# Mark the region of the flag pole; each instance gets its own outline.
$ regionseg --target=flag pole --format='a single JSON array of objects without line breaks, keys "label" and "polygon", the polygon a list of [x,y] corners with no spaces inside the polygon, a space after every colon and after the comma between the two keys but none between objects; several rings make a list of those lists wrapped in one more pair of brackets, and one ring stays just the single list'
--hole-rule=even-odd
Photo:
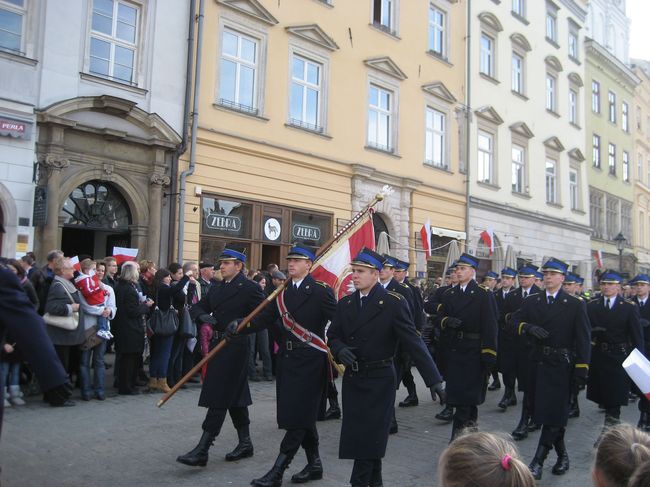
[{"label": "flag pole", "polygon": [[[348,222],[345,226],[318,249],[312,271],[319,266],[318,259],[324,254],[360,220],[368,212],[387,195],[393,192],[391,186],[384,186],[380,193],[376,194],[373,200],[369,203]],[[222,340],[211,350],[161,398],[157,403],[157,407],[161,407],[191,378],[206,364],[228,344],[227,340]],[[248,315],[238,325],[235,334],[250,326],[251,321],[270,303],[280,294],[290,282],[292,278],[288,278],[283,282],[268,296]],[[339,365],[334,359],[328,348],[328,359],[342,372]]]}]

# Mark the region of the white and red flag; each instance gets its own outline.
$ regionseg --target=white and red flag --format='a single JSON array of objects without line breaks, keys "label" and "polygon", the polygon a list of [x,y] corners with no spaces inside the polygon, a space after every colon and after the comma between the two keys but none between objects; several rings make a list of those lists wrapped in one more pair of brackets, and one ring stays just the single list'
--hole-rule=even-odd
[{"label": "white and red flag", "polygon": [[350,294],[355,290],[351,281],[351,271],[350,262],[364,246],[375,251],[375,238],[371,211],[369,211],[361,218],[324,253],[318,259],[312,275],[316,279],[324,282],[331,286],[337,299]]},{"label": "white and red flag", "polygon": [[596,262],[598,268],[603,268],[603,261],[602,250],[595,250],[594,253],[594,255]]},{"label": "white and red flag", "polygon": [[420,235],[422,240],[422,244],[427,258],[431,256],[431,228],[430,219],[427,220],[420,231]]},{"label": "white and red flag", "polygon": [[73,266],[74,269],[79,272],[81,271],[80,265],[80,261],[78,256],[76,255],[77,256],[70,257],[70,261]]},{"label": "white and red flag", "polygon": [[483,241],[486,246],[489,250],[489,255],[491,256],[494,250],[494,236],[492,228],[489,228],[481,232],[480,236],[480,240]]},{"label": "white and red flag", "polygon": [[625,360],[622,365],[627,373],[648,400],[650,400],[650,362],[636,347]]},{"label": "white and red flag", "polygon": [[127,261],[135,261],[138,253],[138,248],[133,248],[113,247],[113,256],[116,260],[118,265],[120,265]]}]

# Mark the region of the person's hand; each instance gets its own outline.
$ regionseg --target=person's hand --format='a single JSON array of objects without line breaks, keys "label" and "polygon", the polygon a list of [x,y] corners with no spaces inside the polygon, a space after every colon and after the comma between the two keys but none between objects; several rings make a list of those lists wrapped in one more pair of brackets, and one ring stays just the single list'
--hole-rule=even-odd
[{"label": "person's hand", "polygon": [[461,322],[463,321],[458,318],[452,317],[448,317],[444,319],[444,328],[457,329],[461,327],[463,323]]},{"label": "person's hand", "polygon": [[101,316],[108,318],[110,316],[111,312],[111,310],[107,308],[106,307],[103,311]]},{"label": "person's hand", "polygon": [[9,354],[14,352],[15,349],[14,348],[11,344],[7,343],[5,343],[3,349],[4,347],[4,352]]},{"label": "person's hand", "polygon": [[150,299],[148,299],[145,301],[145,305],[148,307],[150,307],[154,304],[154,300]]},{"label": "person's hand", "polygon": [[193,272],[192,270],[188,270],[185,274],[188,278],[192,279],[193,277]]},{"label": "person's hand", "polygon": [[48,390],[44,392],[44,397],[45,401],[51,405],[56,407],[65,405],[69,399],[72,393],[72,388],[70,384],[66,382],[66,383],[60,385]]},{"label": "person's hand", "polygon": [[535,325],[528,325],[525,330],[527,334],[537,339],[541,340],[545,339],[549,336],[549,332],[543,328],[539,326]]},{"label": "person's hand", "polygon": [[226,328],[225,334],[225,338],[227,342],[230,342],[233,338],[237,336],[237,328],[240,321],[236,320],[234,320],[228,324]]},{"label": "person's hand", "polygon": [[439,382],[429,387],[432,399],[435,403],[437,395],[441,405],[443,405],[446,403],[447,397],[446,391],[441,382]]},{"label": "person's hand", "polygon": [[349,347],[345,347],[339,351],[337,357],[340,363],[344,364],[346,366],[351,367],[357,360],[357,358],[353,351],[353,348]]},{"label": "person's hand", "polygon": [[73,303],[70,305],[73,312],[79,311],[80,305],[79,303]]}]

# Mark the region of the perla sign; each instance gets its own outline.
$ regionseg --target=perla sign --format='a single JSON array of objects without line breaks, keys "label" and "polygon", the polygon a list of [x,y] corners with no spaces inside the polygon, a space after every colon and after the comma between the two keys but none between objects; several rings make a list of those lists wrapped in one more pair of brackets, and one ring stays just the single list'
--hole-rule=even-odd
[{"label": "perla sign", "polygon": [[321,230],[317,227],[299,224],[294,224],[292,228],[292,232],[293,238],[298,239],[311,240],[316,241],[320,240],[321,236]]},{"label": "perla sign", "polygon": [[236,216],[227,216],[211,213],[206,216],[205,222],[207,227],[214,230],[234,232],[239,232],[241,229],[241,219]]}]

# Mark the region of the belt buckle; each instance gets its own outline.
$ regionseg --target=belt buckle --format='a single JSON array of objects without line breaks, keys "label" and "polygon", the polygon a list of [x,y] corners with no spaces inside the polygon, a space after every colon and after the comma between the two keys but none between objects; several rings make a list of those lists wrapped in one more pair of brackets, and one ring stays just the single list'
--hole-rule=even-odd
[{"label": "belt buckle", "polygon": [[292,351],[293,349],[293,342],[290,340],[288,340],[285,345],[287,351]]},{"label": "belt buckle", "polygon": [[359,370],[359,365],[357,361],[355,361],[351,366],[352,371],[354,372],[358,372]]},{"label": "belt buckle", "polygon": [[550,355],[551,349],[549,346],[543,346],[542,349],[542,353],[545,355]]},{"label": "belt buckle", "polygon": [[463,339],[464,335],[463,331],[459,331],[458,333],[457,331],[457,338],[459,339]]}]

